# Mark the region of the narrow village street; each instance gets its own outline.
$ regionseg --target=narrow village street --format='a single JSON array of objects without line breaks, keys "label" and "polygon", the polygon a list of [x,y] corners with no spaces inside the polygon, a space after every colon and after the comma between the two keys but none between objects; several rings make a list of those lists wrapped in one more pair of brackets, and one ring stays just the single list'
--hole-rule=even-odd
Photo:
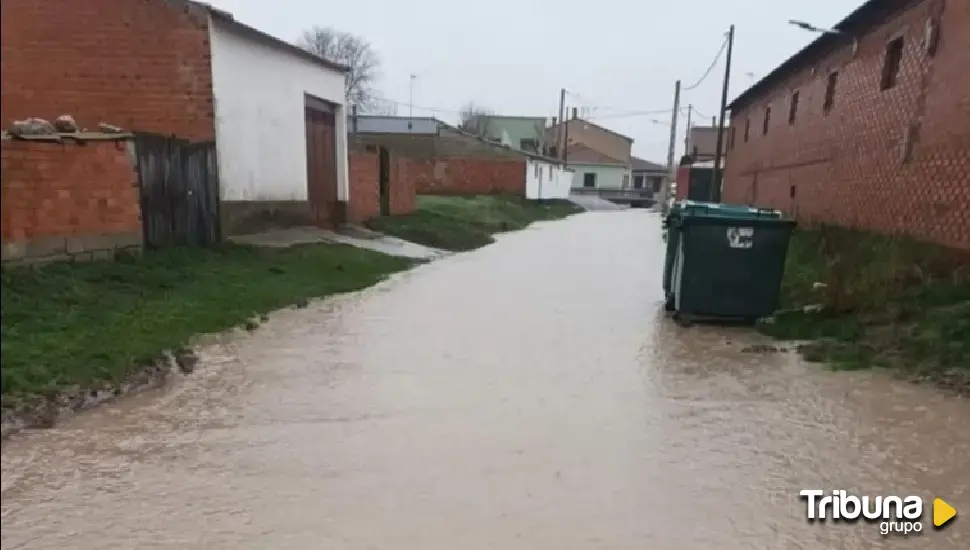
[{"label": "narrow village street", "polygon": [[837,373],[800,362],[794,353],[750,349],[764,340],[749,329],[674,325],[663,313],[660,281],[664,248],[657,214],[640,210],[589,212],[500,236],[496,244],[426,264],[367,290],[276,313],[253,334],[212,337],[197,373],[160,390],[100,408],[49,430],[14,436],[2,448],[2,542],[5,549],[192,549],[223,550],[388,549],[440,550],[515,549],[593,549],[969,548],[970,525],[965,521],[914,537],[881,536],[876,523],[809,524],[799,489],[850,489],[860,494],[940,496],[960,510],[970,510],[970,402],[873,372]]}]

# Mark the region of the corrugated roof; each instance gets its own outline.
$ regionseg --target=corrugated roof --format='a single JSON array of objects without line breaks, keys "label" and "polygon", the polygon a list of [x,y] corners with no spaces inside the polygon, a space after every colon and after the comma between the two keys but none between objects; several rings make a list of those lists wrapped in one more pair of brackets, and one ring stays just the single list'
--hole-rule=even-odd
[{"label": "corrugated roof", "polygon": [[[811,60],[821,56],[836,45],[843,44],[847,37],[840,34],[830,33],[822,33],[813,41],[774,69],[730,102],[727,108],[734,109],[749,101]],[[848,33],[865,29],[891,14],[924,0],[868,0],[835,25],[834,30]]]}]

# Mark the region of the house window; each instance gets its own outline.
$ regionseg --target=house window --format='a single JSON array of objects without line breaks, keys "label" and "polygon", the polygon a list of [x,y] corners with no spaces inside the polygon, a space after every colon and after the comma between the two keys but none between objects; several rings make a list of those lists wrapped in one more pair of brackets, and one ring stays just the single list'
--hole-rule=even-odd
[{"label": "house window", "polygon": [[583,176],[583,188],[592,188],[596,187],[596,173],[585,172]]},{"label": "house window", "polygon": [[728,149],[731,150],[734,148],[736,137],[736,127],[732,125],[730,131],[730,136],[728,144]]},{"label": "house window", "polygon": [[663,179],[659,177],[655,177],[657,178],[653,178],[653,184],[652,188],[654,193],[659,193],[661,189],[663,181]]},{"label": "house window", "polygon": [[644,186],[644,176],[642,175],[635,175],[633,179],[633,188],[638,189],[642,189]]},{"label": "house window", "polygon": [[823,113],[828,114],[834,105],[835,96],[838,79],[838,71],[833,71],[828,76],[825,95],[823,105]]},{"label": "house window", "polygon": [[790,106],[789,119],[788,121],[790,125],[794,124],[796,120],[799,101],[799,91],[793,91],[791,98],[791,102]]},{"label": "house window", "polygon": [[624,174],[622,180],[622,185],[621,183],[622,188],[628,188],[630,183],[630,175],[628,174]]},{"label": "house window", "polygon": [[895,86],[900,68],[901,61],[903,50],[903,38],[899,37],[889,42],[886,46],[885,51],[880,90],[886,90]]},{"label": "house window", "polygon": [[743,139],[745,143],[749,141],[750,129],[750,118],[747,118],[745,122]]},{"label": "house window", "polygon": [[538,144],[537,140],[529,138],[524,139],[520,139],[519,146],[520,150],[535,152],[539,151],[538,150]]},{"label": "house window", "polygon": [[554,146],[549,146],[548,151],[548,155],[552,157],[557,157],[557,147],[553,145]]},{"label": "house window", "polygon": [[771,108],[770,106],[765,109],[763,124],[763,135],[767,135],[769,129],[771,112]]}]

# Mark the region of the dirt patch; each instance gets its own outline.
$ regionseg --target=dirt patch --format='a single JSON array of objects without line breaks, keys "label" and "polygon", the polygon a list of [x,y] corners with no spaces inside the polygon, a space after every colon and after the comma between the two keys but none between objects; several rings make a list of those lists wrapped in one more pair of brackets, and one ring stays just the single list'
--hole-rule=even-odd
[{"label": "dirt patch", "polygon": [[0,421],[0,439],[6,439],[21,430],[35,428],[50,428],[76,414],[129,395],[163,386],[173,373],[181,372],[187,374],[192,372],[198,359],[192,350],[182,350],[176,354],[168,354],[136,371],[125,380],[118,383],[102,382],[95,387],[85,388],[78,386],[60,389],[48,395],[5,396]]}]

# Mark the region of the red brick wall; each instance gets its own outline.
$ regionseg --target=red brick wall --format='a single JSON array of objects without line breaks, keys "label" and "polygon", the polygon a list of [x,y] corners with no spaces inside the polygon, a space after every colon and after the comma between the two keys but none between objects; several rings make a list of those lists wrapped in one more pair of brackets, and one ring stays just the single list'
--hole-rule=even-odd
[{"label": "red brick wall", "polygon": [[186,11],[185,2],[178,0],[4,0],[0,6],[0,64],[3,76],[0,92],[0,118],[3,124],[31,116],[52,119],[62,114],[72,114],[79,124],[93,129],[101,120],[133,131],[171,133],[190,139],[213,139],[214,133],[210,53],[206,18]]},{"label": "red brick wall", "polygon": [[[379,164],[379,156],[378,152],[352,151],[349,156],[350,199],[348,206],[348,221],[358,223],[380,215]],[[391,153],[390,160],[391,171],[388,185],[390,193],[390,215],[410,214],[415,208],[415,191],[413,183],[409,176],[409,162],[407,158]]]},{"label": "red brick wall", "polygon": [[[734,110],[731,121],[735,137],[726,157],[724,201],[782,208],[805,222],[825,222],[891,234],[906,234],[924,240],[970,249],[970,33],[970,2],[959,0],[924,0],[860,36],[858,52],[853,56],[850,46],[842,47],[780,82],[773,89]],[[904,49],[897,85],[884,91],[879,89],[886,42],[903,35]],[[922,47],[926,19],[942,13],[937,53],[931,57]],[[832,69],[839,72],[834,104],[828,115],[823,113],[827,76]],[[799,106],[794,124],[789,124],[791,90],[799,90]],[[910,154],[905,160],[902,145],[909,125],[913,127]],[[762,135],[765,106],[772,106],[768,134]],[[750,118],[750,141],[743,142],[745,120]]]},{"label": "red brick wall", "polygon": [[455,157],[421,161],[411,161],[409,172],[419,194],[487,195],[492,194],[510,194],[526,196],[526,163],[524,159],[477,157],[459,158]]},{"label": "red brick wall", "polygon": [[[0,169],[3,184],[0,199],[0,231],[4,247],[4,258],[7,259],[8,244],[24,246],[43,239],[118,235],[126,245],[141,241],[139,194],[136,175],[124,143],[120,142],[91,142],[84,146],[10,141],[3,141]],[[68,253],[62,238],[60,253]]]}]

